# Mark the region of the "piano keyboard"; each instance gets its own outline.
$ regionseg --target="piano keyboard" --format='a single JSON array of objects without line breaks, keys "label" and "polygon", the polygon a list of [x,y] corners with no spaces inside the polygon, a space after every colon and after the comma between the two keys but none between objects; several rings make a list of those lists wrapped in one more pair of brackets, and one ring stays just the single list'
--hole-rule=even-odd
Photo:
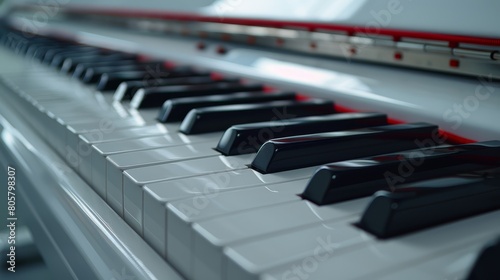
[{"label": "piano keyboard", "polygon": [[[391,124],[382,112],[340,113],[333,101],[310,98],[234,77],[225,77],[189,66],[144,59],[137,55],[36,36],[26,41],[7,36],[4,29],[2,43],[18,55],[34,61],[33,70],[21,75],[3,74],[2,81],[16,93],[32,126],[116,213],[168,263],[187,279],[464,279],[487,241],[499,237],[500,192],[496,170],[499,164],[500,141],[493,140],[461,145],[448,145],[436,125],[425,123]],[[478,275],[493,266],[482,264],[474,266]]]}]

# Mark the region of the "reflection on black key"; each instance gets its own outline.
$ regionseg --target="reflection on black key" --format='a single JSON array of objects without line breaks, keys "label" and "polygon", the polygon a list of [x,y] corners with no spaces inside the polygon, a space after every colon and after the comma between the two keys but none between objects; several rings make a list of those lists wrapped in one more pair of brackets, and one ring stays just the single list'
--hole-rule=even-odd
[{"label": "reflection on black key", "polygon": [[55,55],[50,63],[50,66],[56,68],[60,68],[63,66],[64,60],[65,62],[68,58],[72,58],[75,60],[93,60],[98,58],[102,52],[101,50],[97,50],[93,49],[95,50],[77,51],[73,51],[63,52]]},{"label": "reflection on black key", "polygon": [[49,51],[56,49],[62,49],[65,47],[57,47],[45,46],[47,47],[31,48],[29,49],[26,54],[27,56],[41,61],[42,63],[44,60],[44,58]]},{"label": "reflection on black key", "polygon": [[66,58],[61,66],[61,71],[64,73],[70,73],[74,72],[78,64],[85,62],[97,62],[95,61],[103,62],[107,61],[112,62],[135,59],[137,55],[115,52],[108,53],[95,55],[75,56]]},{"label": "reflection on black key", "polygon": [[147,80],[150,75],[142,71],[128,71],[130,72],[109,73],[103,74],[100,79],[97,85],[97,90],[113,90],[117,88],[119,84],[126,81],[143,80]]},{"label": "reflection on black key", "polygon": [[418,148],[418,143],[423,140],[432,139],[433,134],[437,133],[437,126],[424,123],[416,123],[412,124],[404,124],[383,126],[347,131],[304,135],[285,138],[274,139],[267,142],[261,147],[251,165],[253,169],[263,173],[270,173],[313,166],[327,163],[405,150]]},{"label": "reflection on black key", "polygon": [[189,111],[196,108],[217,106],[237,104],[259,103],[282,100],[296,100],[296,93],[275,93],[253,92],[242,92],[228,95],[214,95],[199,97],[193,97],[179,98],[168,100],[164,103],[159,113],[158,120],[161,122],[173,122],[182,121]]},{"label": "reflection on black key", "polygon": [[500,164],[500,141],[489,141],[485,142],[445,147],[437,147],[376,156],[369,158],[334,163],[323,166],[315,172],[302,195],[303,198],[320,205],[352,199],[370,195],[379,190],[392,190],[398,185],[433,178],[455,175],[464,172],[468,172],[490,168]]},{"label": "reflection on black key", "polygon": [[377,113],[348,113],[344,114],[337,114],[325,116],[317,116],[269,122],[245,124],[233,126],[226,131],[220,140],[216,149],[224,155],[234,155],[252,153],[257,152],[260,147],[267,141],[273,138],[278,138],[290,136],[326,132],[354,129],[374,126],[387,125],[387,120],[386,115]]},{"label": "reflection on black key", "polygon": [[[116,66],[127,65],[132,64],[137,62],[137,60],[135,59],[121,59],[123,60],[101,61],[81,62],[77,64],[73,72],[72,72],[68,70],[68,74],[72,74],[72,77],[78,79],[82,79],[86,70],[93,67],[110,66]],[[63,67],[64,69],[64,64]]]},{"label": "reflection on black key", "polygon": [[233,125],[247,123],[265,121],[271,121],[304,116],[334,114],[333,102],[325,100],[309,100],[304,102],[290,101],[279,101],[241,105],[232,105],[209,107],[194,109],[190,111],[183,121],[180,127],[180,131],[186,134],[194,134],[221,131],[225,130]]},{"label": "reflection on black key", "polygon": [[97,83],[99,80],[101,75],[105,73],[123,72],[128,71],[143,71],[143,69],[140,69],[137,65],[133,64],[127,64],[129,65],[111,66],[105,66],[88,68],[83,75],[82,80],[81,78],[82,82],[87,83]]},{"label": "reflection on black key", "polygon": [[497,280],[500,275],[500,266],[497,264],[500,259],[500,238],[498,238],[491,242],[484,247],[480,253],[473,266],[466,280]]},{"label": "reflection on black key", "polygon": [[[184,85],[211,84],[220,82],[220,80],[213,80],[209,73],[201,72],[196,72],[188,77],[174,78],[165,78],[152,80],[130,81],[121,83],[116,90],[113,96],[114,101],[130,100],[140,88],[159,87],[165,86]],[[231,81],[229,80],[223,80],[226,81]]]},{"label": "reflection on black key", "polygon": [[500,209],[500,178],[447,177],[415,183],[403,188],[398,188],[395,192],[381,191],[374,194],[374,198],[364,212],[358,226],[380,238],[386,238],[411,232],[492,210]]},{"label": "reflection on black key", "polygon": [[136,71],[140,71],[145,72],[146,78],[143,82],[147,82],[154,85],[156,79],[162,79],[189,76],[196,73],[195,71],[188,67],[178,67],[170,69],[166,68],[164,62],[138,62],[125,65],[92,67],[88,68],[83,75],[82,81],[85,83],[98,83],[102,75],[106,73],[108,74],[124,72]]},{"label": "reflection on black key", "polygon": [[45,43],[41,43],[29,44],[24,51],[25,52],[20,52],[26,56],[26,57],[30,58],[34,58],[36,54],[36,53],[40,53],[43,57],[46,51],[51,50],[49,49],[59,48],[63,46],[63,44],[60,44],[52,42],[47,42]]},{"label": "reflection on black key", "polygon": [[41,57],[36,57],[39,58],[42,62],[43,63],[48,64],[50,65],[55,57],[58,55],[63,55],[67,54],[68,55],[72,54],[73,55],[77,54],[81,55],[80,51],[81,52],[94,51],[98,50],[97,48],[85,46],[80,46],[76,45],[78,46],[72,46],[49,49],[43,54],[43,58]]},{"label": "reflection on black key", "polygon": [[187,69],[183,67],[184,71],[168,71],[170,70],[162,71],[132,71],[112,73],[108,73],[102,74],[97,86],[97,90],[105,91],[108,90],[116,90],[119,85],[123,82],[132,81],[142,81],[146,82],[153,83],[158,80],[166,78],[171,78],[188,77],[192,75],[197,72],[190,70],[184,70]]},{"label": "reflection on black key", "polygon": [[235,79],[228,82],[221,82],[212,84],[181,86],[171,86],[147,88],[137,91],[130,104],[132,108],[144,108],[161,107],[164,102],[170,99],[182,97],[187,97],[222,94],[228,94],[237,92],[260,91],[263,89],[262,84],[249,84],[247,85],[241,84]]}]

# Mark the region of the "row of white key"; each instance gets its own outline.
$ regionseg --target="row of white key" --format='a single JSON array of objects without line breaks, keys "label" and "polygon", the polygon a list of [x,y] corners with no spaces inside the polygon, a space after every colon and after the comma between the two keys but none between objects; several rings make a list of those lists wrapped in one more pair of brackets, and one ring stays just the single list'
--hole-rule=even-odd
[{"label": "row of white key", "polygon": [[[158,166],[158,168],[165,168],[170,171],[174,166],[186,171],[179,171],[175,172],[177,177],[173,176],[174,179],[185,177],[186,180],[196,179],[195,175],[232,170],[246,169],[254,155],[245,155],[226,158],[222,156],[214,156],[219,155],[210,148],[216,145],[216,141],[212,141],[212,143],[204,147],[205,155],[201,154],[193,147],[195,154],[192,150],[184,151],[190,146],[184,146],[174,147],[179,150],[167,149],[162,150],[170,154],[178,152],[185,155],[178,155],[185,160],[190,154],[194,158],[210,155],[213,157],[204,161],[180,163],[174,165]],[[115,205],[115,210],[119,213],[123,212],[122,202],[119,198],[123,197],[121,187],[122,171],[123,169],[151,164],[150,159],[157,158],[159,149],[143,151],[127,153],[108,156],[106,170],[107,175],[106,182],[106,198],[111,206]],[[131,195],[126,195],[127,201],[135,203],[126,203],[133,209],[125,213],[137,213],[134,215],[127,215],[125,218],[132,216],[130,220],[137,221],[137,231],[142,233],[142,197],[141,185],[156,181],[172,179],[172,176],[153,178],[159,174],[163,174],[164,172],[157,173],[153,172],[152,177],[145,176],[139,170],[139,175],[143,176],[142,180],[136,181],[132,184],[125,184]],[[248,180],[254,184],[259,184],[306,178],[312,174],[313,169],[307,169],[302,172],[293,172],[293,176],[265,175],[261,179],[251,170],[254,180]],[[132,130],[142,129],[136,128],[119,130],[116,132],[124,134]],[[119,138],[114,136],[108,138],[101,144],[106,144],[108,139],[109,141]],[[212,140],[218,140],[221,134],[215,134]],[[198,170],[193,170],[194,165],[199,165]],[[109,168],[110,163],[114,165],[113,168]],[[121,149],[114,146],[117,151]],[[113,141],[108,144],[115,144]],[[133,175],[129,175],[132,180]],[[131,170],[132,174],[135,170]],[[234,187],[242,187],[237,185]]]},{"label": "row of white key", "polygon": [[[224,279],[299,279],[305,274],[311,279],[387,279],[392,273],[392,279],[399,279],[394,277],[405,275],[404,280],[410,275],[397,270],[411,270],[414,265],[424,263],[421,267],[426,267],[425,262],[436,258],[447,265],[433,270],[437,273],[427,278],[419,279],[462,279],[463,275],[456,276],[469,270],[476,253],[489,241],[500,234],[500,229],[495,222],[500,218],[500,210],[490,213],[439,226],[403,236],[386,240],[378,240],[370,235],[361,236],[361,245],[356,241],[352,244],[342,244],[343,239],[333,240],[334,234],[327,250],[333,248],[329,253],[321,250],[314,251],[321,245],[317,240],[304,252],[304,248],[298,249],[299,255],[294,255],[290,252],[296,249],[294,242],[287,242],[286,249],[281,245],[275,245],[276,251],[286,251],[289,262],[272,268],[252,263],[256,256],[248,246],[265,246],[268,241],[262,240],[260,244],[250,243],[226,249],[226,259],[230,259],[234,264],[229,263],[226,272],[228,273]],[[251,270],[263,274],[250,276],[247,272],[240,274],[242,267],[252,267]],[[283,237],[290,241],[302,237],[293,233]],[[335,233],[350,224],[341,224],[334,228]],[[330,235],[315,235],[311,233],[310,237],[317,238],[325,238]],[[457,268],[449,267],[454,262],[462,266]],[[464,247],[468,247],[467,253],[460,256]],[[439,278],[443,275],[455,277],[453,278]],[[457,263],[458,259],[468,258]],[[420,272],[421,276],[427,272]]]},{"label": "row of white key", "polygon": [[[145,185],[139,195],[139,189],[135,188],[137,195],[133,198],[127,190],[125,203],[126,215],[139,217],[142,208],[142,224],[144,237],[160,254],[168,259],[173,259],[167,255],[169,247],[177,245],[168,242],[168,237],[175,230],[182,232],[186,229],[190,230],[192,222],[211,218],[218,215],[229,214],[238,211],[266,206],[284,202],[300,200],[297,195],[313,172],[315,168],[305,168],[299,170],[263,175],[250,169],[245,169],[193,177],[180,180],[159,182]],[[174,220],[170,219],[166,208],[179,201],[178,208],[179,210],[173,218],[181,220],[178,228]],[[169,224],[174,221],[173,227]],[[137,218],[135,223],[141,219]],[[240,190],[245,192],[234,191]],[[129,212],[133,210],[137,212]]]},{"label": "row of white key", "polygon": [[[154,150],[129,152],[142,146],[137,146],[122,154],[118,151],[111,153],[106,167],[113,163],[115,157],[132,168],[116,176],[117,192],[110,196],[122,205],[125,219],[154,247],[186,275],[195,279],[292,279],[302,279],[305,275],[320,279],[329,279],[333,274],[342,279],[354,279],[368,277],[374,273],[385,275],[396,264],[409,264],[417,260],[424,260],[434,254],[441,256],[453,255],[458,245],[465,244],[472,248],[479,248],[481,238],[489,238],[499,233],[493,222],[500,214],[495,212],[410,235],[381,242],[350,224],[356,222],[368,199],[362,199],[334,205],[318,207],[302,200],[296,195],[305,185],[305,177],[297,176],[296,181],[276,184],[271,180],[261,180],[264,176],[244,167],[252,156],[237,156],[235,163],[227,165],[227,158],[209,153],[214,142],[208,141],[202,149],[202,161],[195,159],[152,166],[156,157]],[[221,176],[232,176],[235,183],[215,188],[232,191],[218,193],[214,196],[203,194],[203,186],[221,182]],[[260,185],[243,186],[239,181],[245,171],[252,178],[261,179]],[[330,256],[327,249],[318,247],[321,236],[333,246],[336,252]],[[359,270],[347,261],[369,260],[374,263]],[[188,146],[184,145],[179,151],[179,159],[188,159],[199,154],[183,153]],[[428,246],[417,252],[409,254],[412,242]],[[176,169],[183,175],[175,177],[165,173]],[[137,158],[148,156],[153,162],[144,161],[136,162]],[[68,113],[65,119],[78,118],[80,114]],[[320,253],[321,262],[311,260],[316,253]],[[449,244],[432,248],[433,242],[442,245],[446,240]],[[381,253],[383,257],[392,256],[389,261],[377,258]],[[303,271],[293,270],[295,261],[298,268],[302,264]],[[482,228],[484,233],[473,232],[471,228]],[[213,169],[220,161],[227,166]],[[192,166],[200,163],[200,170],[192,170]],[[436,234],[441,240],[432,239],[431,234]],[[103,141],[103,144],[112,145],[116,142]],[[396,254],[403,253],[410,255],[403,258]],[[118,194],[121,179],[122,195]],[[304,174],[311,174],[313,170],[305,170]],[[402,270],[411,270],[409,265]],[[62,109],[59,114],[68,112]],[[391,277],[398,276],[396,271]],[[170,149],[168,153],[177,153]]]},{"label": "row of white key", "polygon": [[[115,205],[115,209],[120,214],[120,203],[124,203],[119,198],[124,197],[129,209],[124,217],[137,231],[142,232],[142,186],[148,183],[175,178],[183,178],[188,181],[197,179],[192,175],[201,175],[218,171],[225,171],[243,169],[242,171],[251,171],[250,176],[256,179],[244,182],[259,184],[287,180],[294,178],[308,178],[312,173],[313,169],[308,169],[302,172],[288,172],[295,175],[300,174],[299,176],[283,176],[271,174],[257,176],[257,173],[247,169],[246,165],[249,163],[253,155],[247,155],[231,157],[215,156],[206,159],[206,163],[198,160],[155,166],[146,169],[143,167],[138,170],[133,169],[125,172],[129,183],[121,184],[122,170],[118,166],[129,167],[144,164],[153,157],[157,155],[155,150],[118,154],[109,156],[107,162],[107,180],[106,189],[111,191],[111,193],[107,192],[106,198],[111,206]],[[120,185],[122,185],[127,192],[124,196],[120,194]],[[289,198],[297,200],[299,198],[294,194],[287,193]],[[171,184],[182,185],[184,184],[178,180],[174,180]],[[168,234],[163,234],[163,241],[166,245]],[[213,152],[208,145],[203,149],[207,152]],[[241,181],[243,177],[237,176],[233,182]],[[176,170],[173,174],[166,176],[165,172],[172,172],[172,170]],[[229,189],[239,187],[239,184],[232,184],[236,186],[226,187]],[[163,189],[167,189],[165,185],[168,182],[161,182]],[[113,187],[109,188],[116,185],[116,193],[112,193]],[[197,165],[199,166],[198,170],[192,170]],[[228,162],[237,159],[233,164]],[[172,149],[169,149],[168,153],[172,153]],[[115,164],[113,168],[108,165]],[[168,197],[162,199],[168,201]],[[299,182],[302,185],[306,182]],[[158,174],[163,175],[158,178]],[[133,172],[137,172],[136,176]],[[244,160],[237,160],[240,158]],[[270,203],[274,204],[271,200]],[[164,248],[168,246],[162,246]]]}]

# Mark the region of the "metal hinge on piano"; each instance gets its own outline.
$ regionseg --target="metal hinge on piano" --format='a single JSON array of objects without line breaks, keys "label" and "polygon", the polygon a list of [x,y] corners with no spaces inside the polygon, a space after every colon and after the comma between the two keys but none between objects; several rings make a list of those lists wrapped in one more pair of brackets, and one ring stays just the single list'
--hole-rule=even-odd
[{"label": "metal hinge on piano", "polygon": [[[269,53],[257,59],[261,51],[226,43],[230,51],[221,58],[219,54],[205,54],[193,59],[187,57],[198,52],[195,41],[172,38],[166,40],[170,44],[146,48],[140,54],[127,47],[130,40],[162,41],[142,35],[120,41],[89,33],[70,37],[55,22],[29,37],[19,31],[19,21],[14,20],[12,26],[3,30],[2,43],[18,55],[11,59],[15,69],[2,68],[2,81],[14,94],[5,97],[8,104],[23,114],[2,118],[3,152],[25,169],[26,195],[33,190],[34,197],[25,199],[33,203],[26,216],[55,225],[59,233],[40,223],[33,228],[46,233],[40,238],[57,247],[58,260],[67,258],[63,276],[77,278],[114,278],[127,276],[145,278],[179,277],[168,265],[188,279],[373,279],[451,279],[467,277],[475,259],[486,242],[500,235],[498,226],[500,193],[498,175],[500,141],[496,141],[498,122],[475,127],[480,115],[495,118],[499,96],[491,93],[483,100],[482,90],[500,89],[496,81],[467,78],[457,81],[451,76],[434,76],[423,73],[334,61],[337,72],[308,66],[315,58],[293,60],[290,55]],[[88,190],[61,183],[56,187],[47,187],[47,192],[32,184],[44,176],[23,160],[32,158],[42,165],[51,165],[42,159],[47,153],[57,162],[54,152],[67,163],[45,167],[65,181],[76,173],[90,186]],[[446,103],[451,113],[440,111],[444,103],[434,104],[414,100],[414,94],[423,94],[419,98],[434,96],[428,83],[435,88],[449,87],[457,90],[454,101]],[[496,249],[486,249],[469,278],[494,270],[491,263]],[[53,150],[28,153],[46,144],[36,138],[33,146],[19,131],[43,139]],[[60,236],[74,250],[82,250],[72,260],[68,249],[56,239]],[[68,215],[55,214],[53,219],[43,216],[58,211],[68,211]],[[339,102],[325,98],[332,89]],[[446,128],[438,130],[438,125],[414,121],[420,118]],[[190,24],[190,28],[205,28],[213,25]],[[429,115],[421,114],[425,105],[430,106]],[[410,80],[415,74],[421,79],[413,85]],[[100,33],[90,26],[88,31],[106,35],[106,28]],[[57,208],[48,206],[53,199],[58,199]],[[3,49],[1,55],[6,58],[13,53]],[[76,23],[65,31],[83,27]],[[84,222],[76,226],[69,218]],[[120,260],[105,260],[119,254]],[[165,45],[167,55],[158,54]],[[67,222],[77,230],[61,226]],[[491,51],[489,57],[495,61],[496,53]],[[346,108],[356,108],[358,112],[347,112]],[[190,47],[183,55],[178,50]],[[116,37],[127,37],[117,31]]]}]

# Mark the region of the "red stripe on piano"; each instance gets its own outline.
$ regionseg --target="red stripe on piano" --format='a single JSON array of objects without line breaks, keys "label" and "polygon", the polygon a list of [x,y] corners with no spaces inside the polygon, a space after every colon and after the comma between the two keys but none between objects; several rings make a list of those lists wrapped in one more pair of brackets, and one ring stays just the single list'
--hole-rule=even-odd
[{"label": "red stripe on piano", "polygon": [[473,143],[477,142],[477,141],[460,136],[453,133],[442,130],[440,130],[440,134],[445,137],[446,141],[451,144],[464,144]]},{"label": "red stripe on piano", "polygon": [[[300,93],[298,93],[296,99],[298,101],[303,101],[311,99],[311,97],[307,95]],[[336,108],[335,105],[334,108]]]},{"label": "red stripe on piano", "polygon": [[[477,141],[457,135],[453,133],[447,131],[441,130],[439,130],[440,135],[449,143],[452,144],[465,144],[477,142]],[[358,112],[358,111],[341,105],[335,104],[335,110],[340,113],[343,113]],[[388,117],[388,123],[391,124],[400,124],[405,123],[404,121]]]}]

